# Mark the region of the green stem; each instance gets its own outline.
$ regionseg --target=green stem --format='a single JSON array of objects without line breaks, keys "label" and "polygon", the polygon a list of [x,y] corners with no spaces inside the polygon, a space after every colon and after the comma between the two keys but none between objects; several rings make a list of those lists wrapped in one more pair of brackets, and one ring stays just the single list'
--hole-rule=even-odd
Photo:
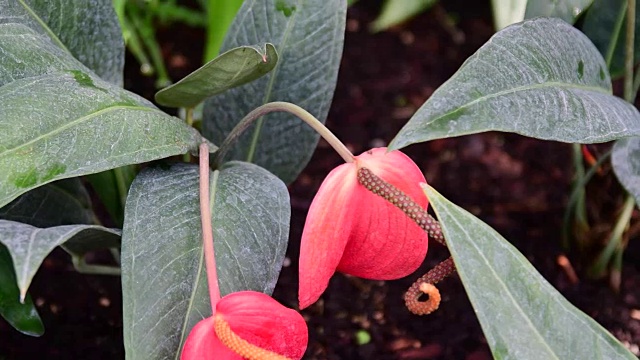
[{"label": "green stem", "polygon": [[625,67],[624,90],[624,98],[629,102],[633,103],[633,76],[634,54],[635,20],[636,0],[628,0],[627,7],[626,35],[625,50]]},{"label": "green stem", "polygon": [[210,172],[209,163],[209,149],[206,142],[200,145],[199,152],[200,159],[199,163],[200,183],[199,181],[200,202],[201,222],[203,237],[203,245],[205,257],[205,262],[209,292],[212,311],[212,316],[214,316],[216,311],[216,304],[220,299],[220,295],[213,241],[213,233],[211,219],[210,196],[210,185],[209,176]]},{"label": "green stem", "polygon": [[124,209],[125,207],[128,190],[127,182],[123,173],[123,168],[114,168],[113,170],[117,189],[119,198],[120,199],[121,209]]},{"label": "green stem", "polygon": [[635,201],[634,197],[628,194],[626,198],[620,215],[617,220],[612,233],[610,239],[594,265],[592,269],[592,272],[596,277],[602,274],[606,268],[607,264],[609,263],[614,252],[622,243],[622,237],[629,223],[635,205]]},{"label": "green stem", "polygon": [[332,133],[317,119],[311,114],[297,105],[285,102],[272,102],[263,105],[253,110],[242,119],[229,134],[221,145],[214,160],[214,166],[218,168],[231,146],[252,123],[266,114],[279,111],[291,113],[305,122],[324,138],[346,162],[354,162],[354,156],[338,138]]},{"label": "green stem", "polygon": [[625,18],[626,8],[624,1],[620,8],[616,22],[613,28],[613,32],[612,32],[605,58],[606,64],[608,69],[611,69],[611,64],[616,47],[618,43],[618,40],[622,26],[622,24]]}]

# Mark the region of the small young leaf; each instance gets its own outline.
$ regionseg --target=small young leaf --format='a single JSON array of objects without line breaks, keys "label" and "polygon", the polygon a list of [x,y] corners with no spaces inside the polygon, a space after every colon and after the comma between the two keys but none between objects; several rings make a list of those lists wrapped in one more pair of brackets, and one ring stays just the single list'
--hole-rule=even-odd
[{"label": "small young leaf", "polygon": [[491,0],[494,23],[496,30],[500,30],[512,24],[523,21],[528,0]]},{"label": "small young leaf", "polygon": [[[198,186],[199,176],[197,166],[180,164],[165,170],[148,168],[141,172],[132,185],[125,212],[122,246],[123,320],[126,355],[128,359],[178,358],[183,344],[191,328],[211,312],[209,302],[202,244]],[[270,294],[273,290],[284,259],[288,239],[290,211],[287,189],[278,178],[256,165],[232,161],[211,174],[211,197],[214,244],[221,295],[242,290],[253,290]]]},{"label": "small young leaf", "polygon": [[638,359],[596,322],[571,304],[538,273],[522,254],[494,230],[471,214],[450,202],[432,188],[425,185],[425,191],[437,215],[460,277],[482,327],[495,359]]},{"label": "small young leaf", "polygon": [[0,209],[0,219],[15,221],[42,228],[64,225],[81,224],[94,224],[94,215],[91,206],[91,201],[88,193],[79,178],[70,178],[50,183],[32,190],[22,195],[15,200]]},{"label": "small young leaf", "polygon": [[73,56],[105,80],[119,86],[123,85],[124,45],[118,20],[111,0],[67,0],[63,1],[9,0],[0,0],[0,25],[10,23],[26,25],[41,35],[49,37],[53,43]]},{"label": "small young leaf", "polygon": [[589,7],[594,0],[528,0],[524,18],[529,19],[537,17],[553,17],[562,19],[568,23],[573,24],[582,13],[585,10]]},{"label": "small young leaf", "polygon": [[612,96],[611,84],[604,61],[595,47],[583,34],[562,20],[550,18],[538,18],[507,27],[496,34],[461,66],[456,74],[436,91],[401,130],[388,149],[398,149],[413,143],[494,130],[511,132],[542,139],[568,142],[593,143],[640,135],[640,114],[633,106],[619,98]]},{"label": "small young leaf", "polygon": [[[626,15],[627,0],[595,0],[593,4],[585,16],[582,29],[585,34],[595,45],[601,53],[609,67],[612,78],[618,78],[622,76],[624,72],[624,60],[625,52],[624,47],[625,41]],[[638,63],[640,59],[640,21],[637,20],[640,12],[640,5],[636,9],[636,15],[634,45],[634,64]]]},{"label": "small young leaf", "polygon": [[612,160],[613,169],[619,181],[629,193],[633,195],[636,201],[636,204],[640,204],[640,137],[633,137],[616,141],[613,147]]},{"label": "small young leaf", "polygon": [[158,103],[165,106],[190,108],[194,107],[208,97],[221,93],[227,90],[257,79],[268,73],[276,66],[278,59],[275,47],[268,43],[263,48],[256,46],[244,46],[232,49],[220,55],[178,82],[156,93],[155,98]]},{"label": "small young leaf", "polygon": [[383,4],[380,14],[371,24],[371,30],[375,32],[382,31],[399,24],[431,8],[438,0],[405,0],[401,2],[390,0],[386,0]]},{"label": "small young leaf", "polygon": [[12,326],[17,330],[27,335],[34,336],[41,336],[44,332],[44,326],[37,312],[30,296],[26,296],[24,303],[20,303],[20,293],[16,282],[16,278],[10,255],[6,247],[0,244],[0,315]]},{"label": "small young leaf", "polygon": [[[247,44],[273,43],[278,50],[279,61],[273,72],[259,79],[206,100],[204,108],[203,134],[215,143],[221,143],[240,120],[247,114],[259,106],[272,101],[286,101],[300,105],[320,120],[325,121],[334,92],[342,52],[346,18],[346,0],[310,1],[280,0],[246,0],[243,4],[228,32],[223,47],[223,51]],[[320,136],[304,123],[290,114],[272,113],[257,121],[239,140],[227,158],[255,163],[274,173],[286,183],[293,181],[308,162]]]},{"label": "small young leaf", "polygon": [[26,224],[5,220],[0,220],[0,242],[6,246],[12,257],[21,299],[25,297],[32,279],[44,259],[55,247],[73,239],[78,242],[88,242],[109,240],[116,244],[120,236],[119,232],[99,226],[87,225],[69,225],[46,228],[37,228]]}]

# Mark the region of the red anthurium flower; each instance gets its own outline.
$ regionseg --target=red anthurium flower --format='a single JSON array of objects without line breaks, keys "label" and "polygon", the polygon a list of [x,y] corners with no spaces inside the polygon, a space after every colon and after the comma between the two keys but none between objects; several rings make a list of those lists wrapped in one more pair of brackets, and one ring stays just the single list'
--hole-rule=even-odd
[{"label": "red anthurium flower", "polygon": [[428,243],[426,233],[401,210],[383,198],[366,189],[358,180],[358,169],[364,167],[383,180],[402,191],[423,208],[428,207],[428,201],[419,184],[427,182],[421,171],[411,159],[399,151],[386,152],[386,148],[375,148],[355,157],[354,162],[341,165],[332,171],[323,182],[310,207],[302,236],[299,266],[299,296],[300,308],[305,308],[317,300],[328,285],[330,277],[337,271],[365,278],[383,280],[400,278],[408,275],[417,269],[426,255]]},{"label": "red anthurium flower", "polygon": [[266,294],[252,291],[243,291],[230,294],[224,297],[217,303],[215,315],[200,321],[191,331],[185,343],[181,356],[181,360],[199,360],[204,359],[227,360],[258,359],[301,359],[307,347],[308,335],[306,323],[300,314],[294,310],[285,307]]}]

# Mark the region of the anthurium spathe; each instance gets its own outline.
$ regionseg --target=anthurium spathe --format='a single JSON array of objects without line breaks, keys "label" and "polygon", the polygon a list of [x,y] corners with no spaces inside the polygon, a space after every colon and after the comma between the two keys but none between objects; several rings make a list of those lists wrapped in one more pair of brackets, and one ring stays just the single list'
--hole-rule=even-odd
[{"label": "anthurium spathe", "polygon": [[353,162],[346,163],[333,170],[323,182],[310,207],[302,237],[299,267],[300,286],[299,291],[300,308],[305,308],[317,300],[328,285],[329,280],[335,271],[370,279],[388,280],[407,276],[418,268],[426,255],[428,244],[426,233],[396,205],[369,190],[358,181],[358,171],[365,167],[383,181],[403,192],[425,210],[429,203],[419,184],[426,182],[422,172],[412,160],[400,151],[387,152],[385,148],[375,148],[355,157]]},{"label": "anthurium spathe", "polygon": [[308,333],[306,323],[300,314],[294,310],[285,307],[269,296],[265,294],[253,291],[243,291],[230,294],[224,297],[217,303],[215,315],[200,321],[191,331],[185,343],[181,356],[181,360],[204,360],[208,359],[225,360],[258,359],[262,360],[279,359],[301,359],[306,349],[308,340]]}]

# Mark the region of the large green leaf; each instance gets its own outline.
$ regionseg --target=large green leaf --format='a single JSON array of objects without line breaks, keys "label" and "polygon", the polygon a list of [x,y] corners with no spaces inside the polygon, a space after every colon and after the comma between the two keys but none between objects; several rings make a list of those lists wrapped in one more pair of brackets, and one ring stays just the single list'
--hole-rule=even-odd
[{"label": "large green leaf", "polygon": [[640,135],[640,115],[634,107],[621,99],[611,95],[611,84],[604,61],[594,46],[584,35],[562,20],[551,18],[538,18],[508,27],[496,34],[461,66],[459,71],[435,92],[402,129],[390,145],[390,149],[398,149],[413,143],[494,130],[512,132],[536,138],[569,142],[590,143],[603,142],[625,137]]},{"label": "large green leaf", "polygon": [[524,19],[528,19],[536,17],[554,17],[559,18],[571,24],[573,24],[582,13],[585,10],[589,7],[594,0],[529,0],[527,3]]},{"label": "large green leaf", "polygon": [[27,335],[34,336],[41,336],[44,332],[44,326],[37,312],[30,296],[25,297],[23,304],[20,301],[20,296],[19,289],[16,282],[16,277],[12,263],[11,257],[6,247],[0,244],[0,315],[17,330]]},{"label": "large green leaf", "polygon": [[[126,359],[151,359],[178,358],[183,343],[192,327],[200,320],[210,315],[210,310],[203,254],[198,191],[198,167],[180,164],[168,169],[144,169],[132,184],[125,212],[122,249],[123,319]],[[254,290],[270,294],[274,288],[284,257],[288,238],[290,211],[287,189],[278,178],[256,165],[239,162],[230,162],[211,174],[212,218],[218,275],[222,295],[241,290]]]},{"label": "large green leaf", "polygon": [[54,182],[32,190],[22,195],[15,200],[0,209],[0,219],[8,220],[25,223],[37,227],[51,227],[60,225],[83,224],[94,224],[94,215],[91,209],[91,202],[88,194],[81,181],[77,177]]},{"label": "large green leaf", "polygon": [[[595,0],[593,4],[585,16],[584,23],[582,28],[584,32],[596,46],[600,51],[609,67],[612,77],[616,78],[623,75],[624,71],[624,57],[625,53],[624,49],[626,20],[626,0]],[[640,60],[640,21],[636,20],[635,28],[634,62],[637,64]],[[636,7],[636,19],[640,11],[640,7]]]},{"label": "large green leaf", "polygon": [[33,226],[8,220],[0,220],[0,242],[6,246],[12,257],[21,299],[25,296],[32,279],[45,257],[56,247],[72,239],[80,243],[96,241],[111,241],[116,242],[120,237],[119,232],[99,226],[91,225],[69,225],[46,228],[37,228]]},{"label": "large green leaf", "polygon": [[101,79],[67,53],[52,43],[50,39],[20,24],[7,23],[0,25],[0,50],[3,54],[3,60],[0,64],[0,107],[3,112],[0,118],[0,208],[28,190],[55,180],[94,173],[125,165],[144,162],[183,153],[196,148],[202,137],[198,133],[178,119],[165,114],[143,99]]},{"label": "large green leaf", "polygon": [[36,0],[0,0],[0,29],[2,24],[20,24],[25,25],[38,33],[49,38],[51,42],[68,52],[104,79],[122,87],[123,79],[122,75],[124,64],[124,45],[119,24],[111,0],[70,0],[58,1]]},{"label": "large green leaf", "polygon": [[595,321],[572,305],[540,275],[521,253],[494,230],[471,214],[450,202],[433,189],[425,185],[425,191],[437,215],[460,277],[482,327],[495,359],[638,359]]},{"label": "large green leaf", "polygon": [[640,204],[640,137],[634,137],[617,141],[616,141],[613,148],[612,161],[613,169],[618,179],[628,192],[634,196],[637,204]]},{"label": "large green leaf", "polygon": [[167,106],[193,108],[208,97],[215,95],[259,78],[271,71],[277,65],[278,57],[276,50],[272,44],[266,43],[263,48],[259,46],[243,46],[229,50],[212,60],[184,78],[177,83],[159,91],[154,97],[159,104]]},{"label": "large green leaf", "polygon": [[[262,78],[209,99],[205,102],[203,126],[203,134],[215,143],[221,143],[237,123],[249,112],[259,106],[272,101],[287,101],[300,105],[322,121],[326,119],[335,86],[342,52],[346,12],[346,0],[315,1],[301,0],[246,0],[239,11],[228,33],[222,50],[226,50],[247,44],[273,43],[278,50],[279,61],[274,71]],[[272,113],[260,120],[240,138],[229,158],[252,162],[264,167],[288,183],[294,180],[307,163],[318,141],[318,134],[301,121],[290,114]]]}]

